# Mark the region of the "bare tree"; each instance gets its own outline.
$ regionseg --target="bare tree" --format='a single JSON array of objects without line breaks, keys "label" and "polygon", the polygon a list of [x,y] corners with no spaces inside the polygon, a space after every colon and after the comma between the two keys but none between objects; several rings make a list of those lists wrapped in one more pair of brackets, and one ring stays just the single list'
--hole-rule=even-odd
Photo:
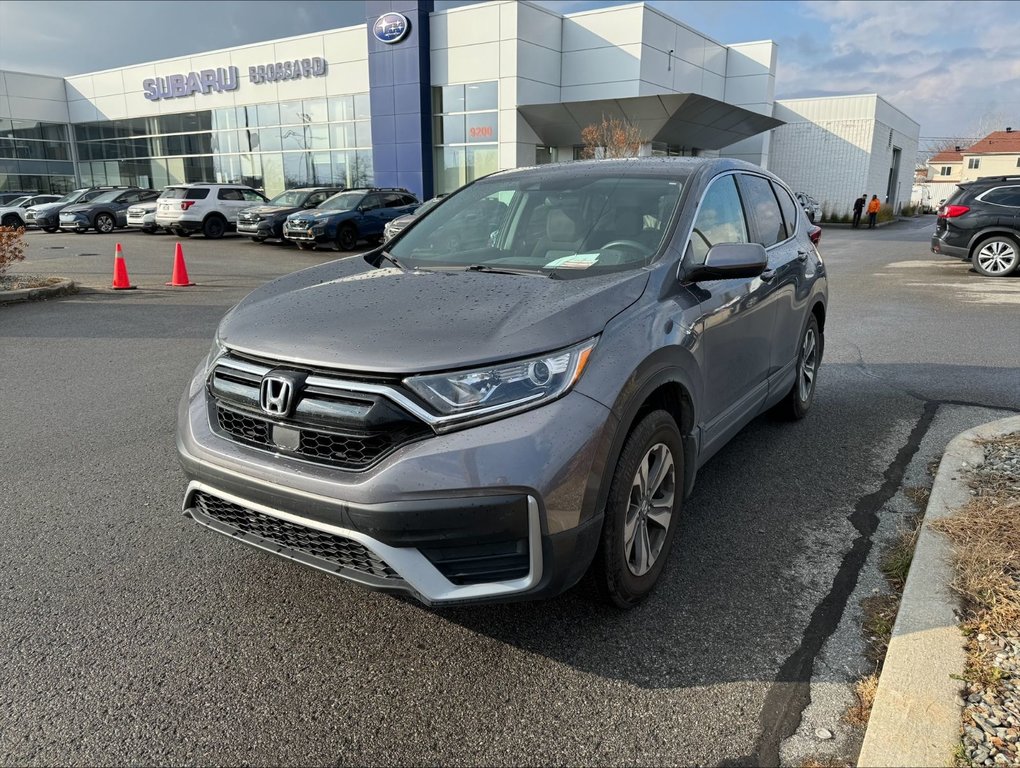
[{"label": "bare tree", "polygon": [[584,146],[583,157],[593,159],[636,157],[644,141],[639,127],[625,120],[621,120],[615,117],[603,115],[601,121],[585,126],[581,131],[581,136]]}]

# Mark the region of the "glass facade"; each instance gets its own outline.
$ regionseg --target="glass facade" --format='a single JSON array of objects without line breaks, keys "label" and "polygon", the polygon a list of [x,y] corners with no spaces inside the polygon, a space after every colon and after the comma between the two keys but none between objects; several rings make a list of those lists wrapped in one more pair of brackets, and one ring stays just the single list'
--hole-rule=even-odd
[{"label": "glass facade", "polygon": [[311,185],[342,184],[349,187],[371,185],[373,180],[370,112],[368,93],[272,103],[159,116],[78,124],[74,129],[82,185],[132,185],[157,188],[170,184],[197,182],[244,183],[260,190],[271,197],[289,188]]},{"label": "glass facade", "polygon": [[499,169],[498,134],[498,82],[491,81],[437,87],[433,88],[436,194],[449,193],[468,182]]},{"label": "glass facade", "polygon": [[75,179],[67,127],[63,124],[23,120],[0,119],[0,191],[22,191],[63,194],[74,189]]}]

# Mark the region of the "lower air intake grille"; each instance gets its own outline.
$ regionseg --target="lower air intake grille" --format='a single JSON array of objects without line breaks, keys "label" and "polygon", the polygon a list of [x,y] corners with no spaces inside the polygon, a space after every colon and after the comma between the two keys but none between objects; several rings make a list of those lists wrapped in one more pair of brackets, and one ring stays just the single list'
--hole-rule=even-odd
[{"label": "lower air intake grille", "polygon": [[199,491],[194,494],[193,503],[204,515],[247,534],[252,534],[273,543],[293,549],[334,563],[338,566],[381,578],[398,579],[398,574],[370,551],[359,543],[340,536],[286,521],[221,499],[205,492]]}]

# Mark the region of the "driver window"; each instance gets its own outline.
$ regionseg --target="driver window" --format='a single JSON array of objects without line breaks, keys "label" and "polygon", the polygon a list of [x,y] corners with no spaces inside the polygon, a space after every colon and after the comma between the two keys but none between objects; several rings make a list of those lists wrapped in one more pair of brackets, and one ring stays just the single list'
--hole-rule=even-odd
[{"label": "driver window", "polygon": [[733,175],[726,175],[713,181],[703,199],[692,230],[689,248],[691,264],[703,264],[710,248],[721,243],[749,243],[746,223]]},{"label": "driver window", "polygon": [[368,211],[380,208],[382,205],[381,196],[374,194],[365,197],[360,205],[364,211]]}]

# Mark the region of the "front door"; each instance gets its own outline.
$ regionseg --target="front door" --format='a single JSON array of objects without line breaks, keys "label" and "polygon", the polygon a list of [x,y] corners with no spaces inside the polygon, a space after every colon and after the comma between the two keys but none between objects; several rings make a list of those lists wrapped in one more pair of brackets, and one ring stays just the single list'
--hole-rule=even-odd
[{"label": "front door", "polygon": [[[764,300],[770,291],[766,280],[757,277],[701,282],[689,287],[700,302],[699,328],[705,403],[702,413],[703,445],[702,453],[708,455],[758,412],[766,397],[775,306],[773,302]],[[702,200],[686,251],[685,262],[694,265],[703,263],[711,247],[718,244],[753,242],[734,174],[723,174],[712,181]]]}]

